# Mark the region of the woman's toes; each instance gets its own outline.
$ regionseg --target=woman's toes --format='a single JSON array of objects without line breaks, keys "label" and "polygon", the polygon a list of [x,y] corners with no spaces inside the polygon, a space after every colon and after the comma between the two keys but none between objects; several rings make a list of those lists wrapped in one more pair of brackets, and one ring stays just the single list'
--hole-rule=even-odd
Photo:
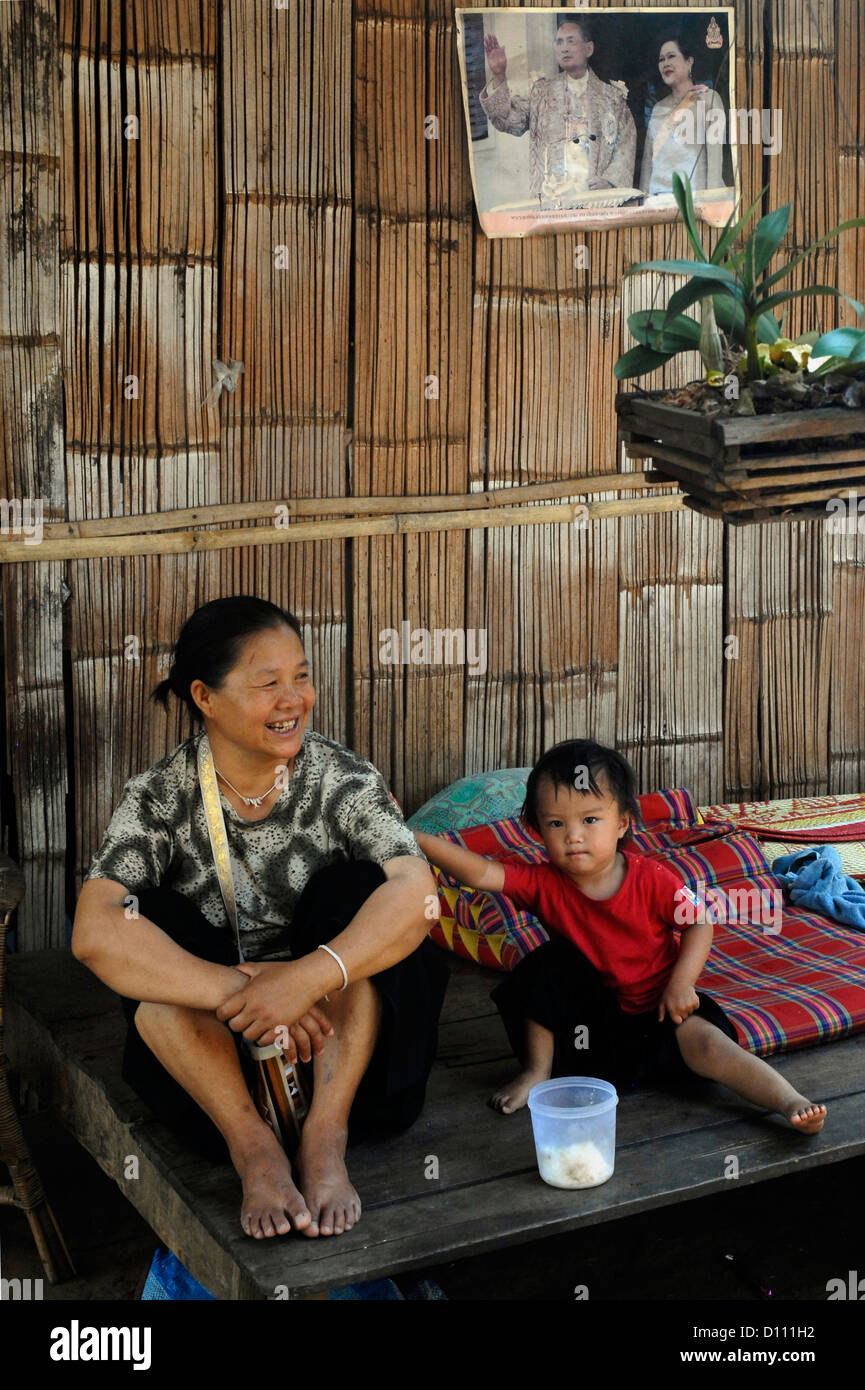
[{"label": "woman's toes", "polygon": [[319,1220],[315,1214],[311,1214],[309,1223],[303,1226],[298,1228],[304,1236],[311,1238],[318,1237],[320,1233]]}]

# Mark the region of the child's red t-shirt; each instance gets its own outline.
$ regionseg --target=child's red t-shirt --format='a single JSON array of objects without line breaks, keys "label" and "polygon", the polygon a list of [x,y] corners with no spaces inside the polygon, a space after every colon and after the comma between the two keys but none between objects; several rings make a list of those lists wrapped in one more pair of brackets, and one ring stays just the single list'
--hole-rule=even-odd
[{"label": "child's red t-shirt", "polygon": [[676,893],[682,891],[682,884],[668,867],[630,851],[622,850],[627,865],[623,885],[612,897],[601,900],[592,899],[553,865],[504,862],[504,894],[535,916],[550,930],[572,941],[599,972],[605,984],[614,990],[623,1013],[639,1013],[652,1008],[659,1000],[678,957],[678,945],[673,933],[681,927],[675,922]]}]

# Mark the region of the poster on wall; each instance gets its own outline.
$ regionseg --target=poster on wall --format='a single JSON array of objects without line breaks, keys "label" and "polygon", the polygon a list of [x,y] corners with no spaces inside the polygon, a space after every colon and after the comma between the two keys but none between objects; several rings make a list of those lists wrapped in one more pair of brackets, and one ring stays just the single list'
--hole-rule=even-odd
[{"label": "poster on wall", "polygon": [[488,237],[511,237],[675,220],[677,214],[671,186],[674,172],[690,178],[698,216],[715,226],[726,222],[738,193],[738,145],[742,140],[775,141],[776,132],[766,130],[765,112],[736,110],[734,87],[734,13],[732,7],[597,8],[560,6],[540,9],[456,9],[457,34],[473,189],[481,227]]}]

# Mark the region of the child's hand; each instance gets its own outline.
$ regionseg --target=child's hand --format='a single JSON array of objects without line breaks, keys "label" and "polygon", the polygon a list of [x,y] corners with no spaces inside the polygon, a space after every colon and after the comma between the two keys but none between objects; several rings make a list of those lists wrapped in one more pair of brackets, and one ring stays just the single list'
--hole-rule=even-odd
[{"label": "child's hand", "polygon": [[671,979],[665,990],[659,1005],[659,1021],[663,1020],[666,1012],[675,1024],[680,1024],[695,1011],[699,1008],[699,998],[693,986],[685,986],[677,984]]}]

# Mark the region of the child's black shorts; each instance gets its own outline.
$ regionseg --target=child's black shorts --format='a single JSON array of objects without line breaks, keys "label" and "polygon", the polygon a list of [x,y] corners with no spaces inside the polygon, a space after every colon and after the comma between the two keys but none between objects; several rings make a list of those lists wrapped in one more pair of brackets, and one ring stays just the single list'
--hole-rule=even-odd
[{"label": "child's black shorts", "polygon": [[[360,1084],[349,1117],[349,1142],[392,1134],[408,1128],[420,1114],[436,1049],[438,1019],[449,974],[443,953],[427,939],[405,959],[370,978],[382,998],[382,1022],[375,1051]],[[189,1145],[218,1162],[228,1157],[227,1147],[216,1126],[149,1049],[133,1023],[139,1001],[121,998],[129,1025],[123,1061],[123,1078],[170,1129]],[[286,936],[294,958],[307,953],[343,930],[369,895],[386,879],[382,868],[369,861],[351,861],[324,868],[312,876],[297,903]],[[237,964],[237,951],[232,932],[215,928],[192,903],[174,890],[159,887],[139,894],[139,911],[186,950],[206,960],[227,965]],[[246,1056],[239,1035],[235,1036],[242,1065]]]},{"label": "child's black shorts", "polygon": [[[638,1015],[623,1012],[613,992],[578,948],[560,937],[531,951],[492,993],[515,1055],[524,1062],[525,1019],[532,1019],[553,1033],[555,1042],[553,1076],[585,1075],[608,1080],[622,1090],[639,1085],[697,1079],[685,1064],[675,1037],[676,1026],[668,1016],[659,1022],[656,1008]],[[708,995],[698,991],[699,1014],[737,1042],[737,1031],[718,1004]]]}]

